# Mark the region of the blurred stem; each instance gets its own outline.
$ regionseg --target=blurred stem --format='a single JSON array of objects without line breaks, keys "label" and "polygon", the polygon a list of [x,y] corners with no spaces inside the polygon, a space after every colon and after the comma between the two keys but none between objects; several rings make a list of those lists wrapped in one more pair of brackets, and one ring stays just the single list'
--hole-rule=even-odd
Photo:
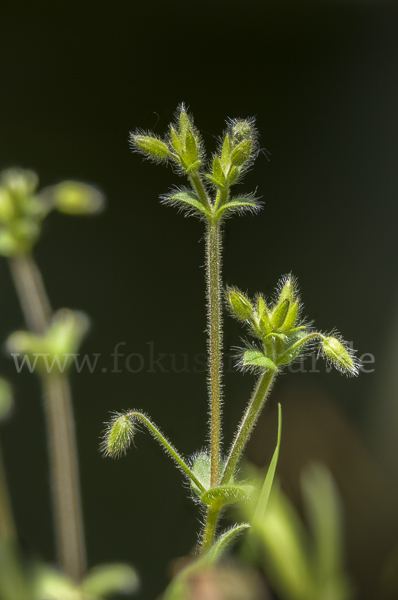
[{"label": "blurred stem", "polygon": [[271,390],[274,380],[276,376],[276,372],[268,369],[258,380],[254,393],[249,403],[234,437],[228,457],[225,466],[221,482],[221,484],[227,484],[234,472],[236,466],[261,412],[265,402]]},{"label": "blurred stem", "polygon": [[11,506],[7,482],[1,447],[0,445],[0,539],[15,544],[16,542],[16,531]]},{"label": "blurred stem", "polygon": [[[82,512],[81,505],[77,453],[71,393],[67,375],[59,372],[51,372],[47,374],[41,374],[43,388],[45,396],[45,410],[49,445],[51,477],[58,553],[64,572],[75,581],[82,581],[86,568],[86,561]],[[51,308],[40,272],[32,256],[24,254],[10,258],[10,267],[27,325],[32,332],[41,335],[46,333],[52,314]]]},{"label": "blurred stem", "polygon": [[205,554],[211,547],[213,542],[220,510],[218,509],[213,509],[210,507],[208,507],[206,523],[202,539],[201,550],[200,549],[201,554]]},{"label": "blurred stem", "polygon": [[208,223],[206,236],[207,244],[206,252],[207,256],[207,283],[209,354],[209,372],[210,410],[211,420],[210,424],[211,476],[210,486],[214,487],[219,484],[220,448],[221,393],[221,346],[222,342],[221,331],[221,292],[220,288],[221,270],[220,224],[218,223]]}]

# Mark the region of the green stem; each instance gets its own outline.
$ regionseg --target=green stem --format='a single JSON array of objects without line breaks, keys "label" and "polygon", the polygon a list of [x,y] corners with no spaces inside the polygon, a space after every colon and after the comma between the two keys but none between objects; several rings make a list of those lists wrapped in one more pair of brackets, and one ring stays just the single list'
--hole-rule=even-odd
[{"label": "green stem", "polygon": [[208,223],[206,236],[207,244],[206,252],[207,256],[207,299],[208,303],[209,367],[210,421],[211,478],[211,487],[217,486],[219,482],[220,458],[220,432],[221,410],[221,347],[222,343],[221,322],[221,246],[220,223]]},{"label": "green stem", "polygon": [[1,447],[0,448],[0,539],[13,543],[15,543],[17,538],[15,526],[11,508],[6,476],[2,454]]},{"label": "green stem", "polygon": [[181,468],[203,493],[206,490],[202,484],[197,478],[174,447],[168,440],[151,420],[139,411],[130,411],[124,416],[136,419],[142,422],[152,434],[166,450]]},{"label": "green stem", "polygon": [[203,183],[198,171],[197,170],[189,173],[188,176],[190,182],[194,190],[199,197],[202,203],[206,208],[209,212],[213,212],[213,207],[209,199],[207,194]]},{"label": "green stem", "polygon": [[[50,465],[58,553],[64,572],[75,581],[82,581],[86,568],[86,558],[83,523],[81,504],[77,453],[72,403],[69,382],[66,374],[53,372],[41,375],[45,399],[45,410],[49,445]],[[36,334],[45,335],[50,322],[52,311],[39,270],[31,255],[18,255],[10,259],[10,267],[28,327]]]},{"label": "green stem", "polygon": [[276,375],[275,371],[267,370],[264,374],[260,376],[253,395],[244,414],[233,440],[221,481],[221,485],[228,483],[240,458],[242,452],[250,436],[272,387]]},{"label": "green stem", "polygon": [[218,509],[213,509],[209,506],[208,508],[205,529],[204,529],[201,546],[200,553],[203,555],[211,548],[213,541],[217,525],[218,518],[220,510]]}]

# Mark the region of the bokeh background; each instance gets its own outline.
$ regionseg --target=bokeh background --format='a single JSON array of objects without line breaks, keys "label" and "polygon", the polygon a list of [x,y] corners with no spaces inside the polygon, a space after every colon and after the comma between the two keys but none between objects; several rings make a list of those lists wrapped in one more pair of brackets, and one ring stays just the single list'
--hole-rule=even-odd
[{"label": "bokeh background", "polygon": [[[298,277],[308,315],[325,331],[336,326],[361,354],[370,353],[375,360],[358,379],[347,379],[317,363],[320,372],[288,373],[281,377],[248,449],[248,457],[260,466],[269,463],[276,437],[276,402],[283,402],[284,426],[279,472],[284,489],[299,502],[298,476],[303,466],[316,457],[328,463],[341,489],[346,518],[347,563],[361,598],[397,598],[392,576],[398,541],[398,417],[397,170],[398,148],[398,5],[381,1],[340,1],[154,2],[136,3],[120,0],[110,3],[71,0],[4,3],[1,10],[0,168],[17,165],[38,171],[43,186],[74,178],[98,185],[107,197],[107,211],[95,219],[51,215],[35,252],[54,307],[80,308],[89,314],[93,325],[81,352],[101,354],[96,370],[72,375],[90,565],[117,560],[134,563],[143,578],[139,599],[153,599],[166,586],[174,559],[189,553],[196,541],[198,515],[178,472],[149,435],[137,435],[136,446],[123,461],[104,460],[98,452],[99,438],[109,411],[136,407],[147,411],[186,456],[203,446],[206,435],[206,375],[192,369],[195,355],[206,352],[202,224],[159,204],[158,196],[181,182],[171,170],[141,160],[128,149],[128,131],[140,127],[162,135],[181,101],[188,105],[211,153],[228,118],[256,116],[262,152],[239,190],[256,191],[266,204],[258,217],[234,217],[225,226],[224,280],[251,292],[271,293],[281,275],[291,271]],[[27,554],[54,561],[44,422],[39,384],[34,375],[17,372],[4,350],[0,360],[1,374],[13,381],[17,409],[1,431],[14,509],[22,545]],[[229,441],[253,384],[253,376],[230,372],[225,377],[225,443]],[[0,263],[0,334],[2,341],[24,322],[4,259]],[[144,356],[144,369],[129,373],[122,357],[116,374],[111,354],[121,341],[120,352]],[[240,344],[241,328],[226,316],[225,350]],[[150,351],[167,354],[162,363],[167,373],[150,364]],[[179,370],[186,354],[190,372],[174,372],[171,354]]]}]

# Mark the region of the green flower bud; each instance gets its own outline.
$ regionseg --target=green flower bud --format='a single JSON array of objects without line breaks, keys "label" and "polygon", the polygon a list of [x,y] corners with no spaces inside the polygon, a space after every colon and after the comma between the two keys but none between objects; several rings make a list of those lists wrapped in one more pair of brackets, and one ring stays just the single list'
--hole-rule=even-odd
[{"label": "green flower bud", "polygon": [[282,278],[282,282],[284,282],[279,295],[279,303],[286,299],[287,299],[292,303],[294,302],[296,294],[296,283],[294,278],[290,274],[286,279]]},{"label": "green flower bud", "polygon": [[325,357],[340,371],[347,374],[356,375],[358,374],[358,365],[351,351],[336,337],[324,337],[322,340],[322,349]]},{"label": "green flower bud", "polygon": [[16,168],[12,168],[1,172],[0,177],[0,184],[6,189],[15,197],[18,199],[33,194],[37,188],[39,180],[37,175],[33,171]]},{"label": "green flower bud", "polygon": [[290,304],[289,300],[285,299],[282,303],[276,306],[272,313],[271,317],[271,321],[273,329],[276,330],[280,329],[283,326],[289,310]]},{"label": "green flower bud", "polygon": [[297,301],[292,304],[291,303],[285,320],[282,327],[281,326],[282,331],[287,331],[295,326],[297,320],[298,314],[299,305]]},{"label": "green flower bud", "polygon": [[231,122],[232,128],[231,130],[233,145],[239,144],[243,141],[251,139],[251,140],[255,137],[256,133],[253,120],[237,120]]},{"label": "green flower bud", "polygon": [[117,458],[125,454],[130,445],[134,437],[135,429],[131,419],[127,414],[116,413],[111,421],[105,434],[102,447],[105,454],[114,458]]},{"label": "green flower bud", "polygon": [[72,181],[65,181],[46,190],[45,193],[51,195],[54,202],[55,208],[64,213],[72,215],[77,215],[92,214],[100,212],[104,206],[104,196],[94,187],[80,182]]},{"label": "green flower bud", "polygon": [[9,191],[3,188],[0,188],[0,222],[6,224],[10,222],[15,216],[15,211]]},{"label": "green flower bud", "polygon": [[243,293],[236,289],[229,289],[227,293],[227,298],[232,311],[237,318],[245,321],[252,318],[253,314],[253,308],[249,300]]},{"label": "green flower bud", "polygon": [[249,139],[242,142],[233,149],[231,156],[231,163],[233,166],[240,167],[244,165],[249,159],[253,148],[253,143],[251,139]]},{"label": "green flower bud", "polygon": [[138,134],[130,134],[130,139],[133,146],[140,152],[156,160],[163,160],[167,159],[170,155],[170,151],[166,143],[153,136],[149,136]]}]

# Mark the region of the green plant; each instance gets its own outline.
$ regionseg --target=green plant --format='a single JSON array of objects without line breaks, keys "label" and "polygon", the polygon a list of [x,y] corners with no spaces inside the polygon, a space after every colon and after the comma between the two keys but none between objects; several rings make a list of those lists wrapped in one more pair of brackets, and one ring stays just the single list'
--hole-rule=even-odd
[{"label": "green plant", "polygon": [[[7,346],[11,353],[21,357],[21,365],[30,364],[37,372],[42,383],[50,459],[50,473],[53,493],[54,521],[58,555],[62,573],[41,565],[26,569],[20,559],[3,464],[0,457],[0,597],[5,600],[82,599],[96,599],[121,591],[134,591],[137,587],[137,574],[127,565],[103,565],[86,573],[86,558],[75,433],[72,402],[68,372],[73,363],[72,357],[77,351],[88,328],[88,319],[84,313],[63,309],[53,313],[39,269],[33,257],[33,247],[39,238],[43,219],[54,209],[72,215],[94,214],[103,207],[103,196],[95,187],[75,181],[67,181],[38,191],[38,176],[32,171],[20,169],[9,169],[0,173],[0,253],[7,258],[29,331],[14,332],[7,340]],[[7,384],[0,378],[0,419],[8,413],[11,405],[11,392]]]},{"label": "green plant", "polygon": [[[175,123],[171,124],[167,135],[163,138],[141,131],[131,134],[132,149],[157,163],[169,164],[181,175],[187,177],[190,186],[176,189],[161,199],[164,204],[174,206],[201,219],[205,225],[206,237],[206,281],[209,393],[209,449],[186,460],[145,413],[133,410],[115,414],[107,427],[102,446],[105,453],[115,458],[125,453],[140,425],[145,426],[164,448],[191,483],[192,495],[206,515],[198,549],[201,559],[216,560],[235,536],[246,528],[248,524],[238,524],[215,540],[215,535],[221,512],[226,506],[252,497],[255,488],[247,482],[240,480],[237,468],[243,452],[277,375],[283,368],[301,355],[316,348],[340,371],[353,375],[358,371],[357,361],[345,342],[335,333],[323,334],[315,330],[303,318],[296,279],[290,275],[283,277],[273,298],[269,301],[260,293],[253,300],[236,288],[230,287],[223,291],[221,275],[222,228],[224,220],[234,214],[257,213],[261,206],[253,194],[232,196],[230,188],[241,179],[258,154],[257,133],[253,119],[229,121],[211,162],[207,161],[201,137],[185,107],[180,105]],[[222,303],[224,295],[231,314],[246,326],[255,341],[240,351],[239,366],[257,373],[257,382],[228,452],[224,454],[221,444],[222,381]],[[266,504],[271,480],[267,484]]]}]

